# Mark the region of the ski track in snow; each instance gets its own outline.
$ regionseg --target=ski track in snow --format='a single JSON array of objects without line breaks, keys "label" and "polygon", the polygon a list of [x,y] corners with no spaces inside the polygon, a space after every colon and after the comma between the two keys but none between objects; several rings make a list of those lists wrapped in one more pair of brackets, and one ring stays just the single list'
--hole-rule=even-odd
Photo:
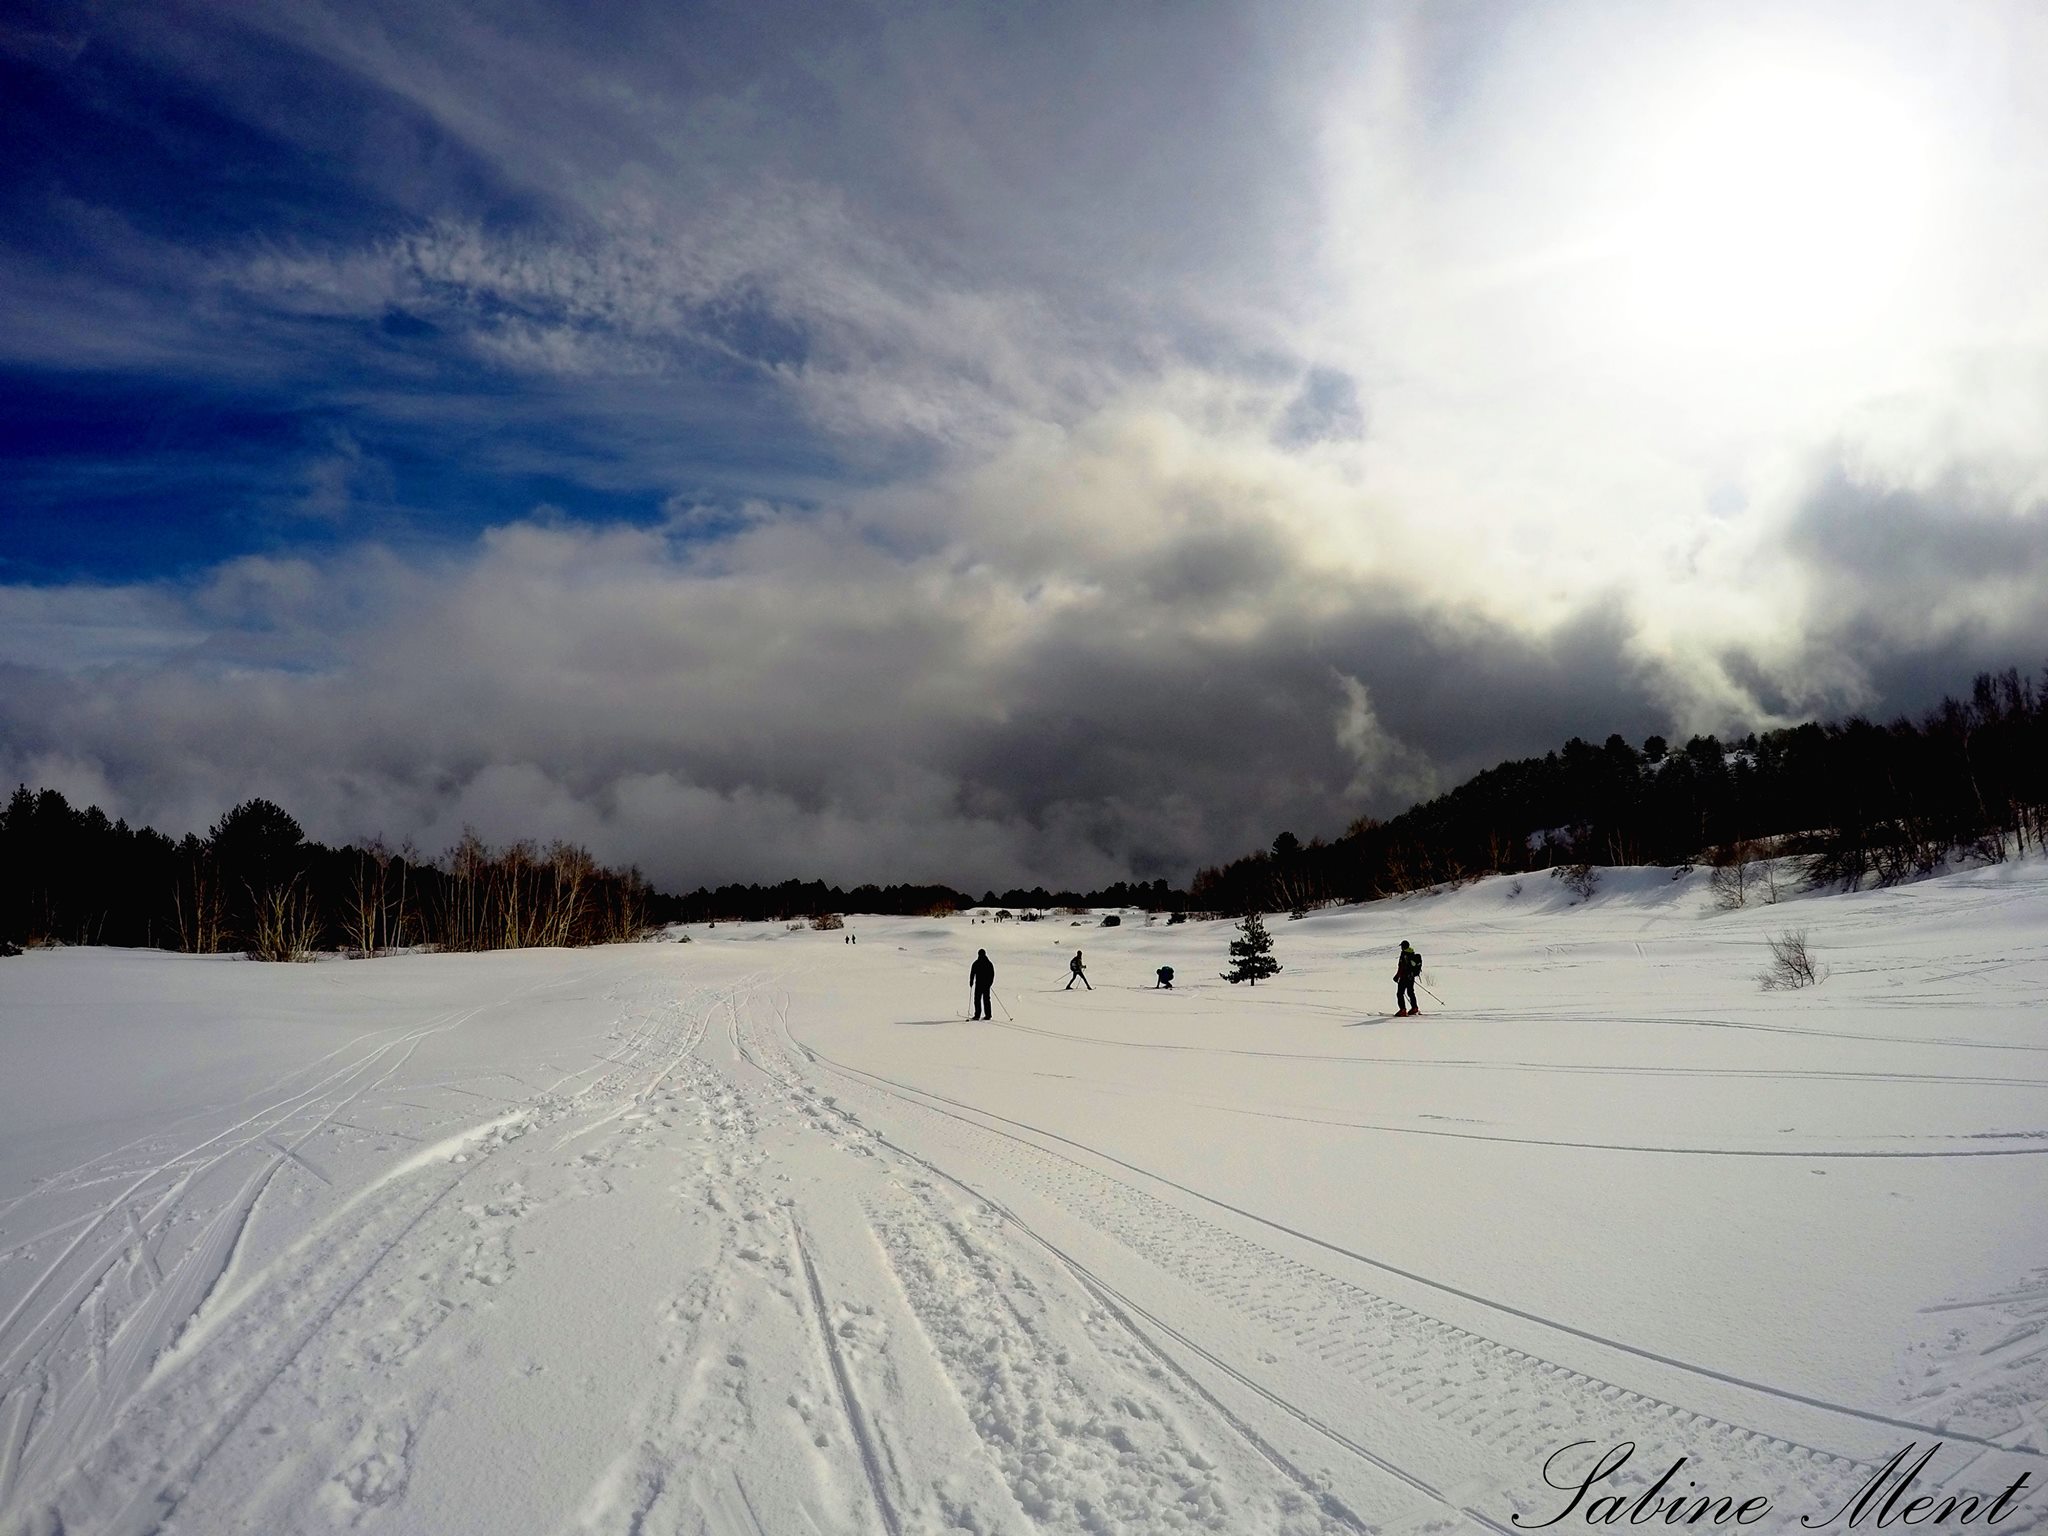
[{"label": "ski track in snow", "polygon": [[[1074,1043],[1141,1050],[1241,1056],[1274,1060],[1336,1064],[1373,1071],[1384,1067],[1654,1078],[1723,1078],[1736,1080],[1943,1083],[1970,1086],[2048,1087],[2048,1079],[1876,1071],[1659,1066],[1620,1066],[1592,1063],[1555,1063],[1508,1058],[1491,1060],[1450,1057],[1421,1058],[1324,1054],[1119,1039],[1076,1034],[1006,1021],[989,1021],[990,1026]],[[1881,1039],[1873,1036],[1844,1036],[1837,1032],[1825,1032],[1830,1038]],[[1331,1010],[1351,1017],[1355,1009]],[[1810,1031],[1775,1031],[1808,1036]],[[1909,1043],[1972,1044],[1946,1041]]]},{"label": "ski track in snow", "polygon": [[[1562,1444],[1638,1442],[1635,1489],[1680,1455],[1704,1487],[1765,1494],[1784,1512],[1833,1510],[1909,1437],[1967,1447],[1991,1487],[2048,1457],[2048,1268],[1996,1293],[1933,1302],[1901,1360],[1894,1402],[1860,1406],[1663,1351],[1377,1259],[1060,1133],[839,1057],[806,1040],[820,962],[795,958],[700,985],[672,948],[658,969],[605,962],[407,1027],[367,1030],[173,1139],[163,1128],[48,1177],[0,1205],[0,1536],[207,1531],[543,1530],[593,1535],[1003,1532],[1514,1533],[1510,1517],[1554,1509],[1539,1468]],[[586,1065],[407,1073],[427,1044],[546,991],[601,979],[617,1024]],[[1340,1057],[1108,1038],[1014,1024],[1009,1030],[1099,1048],[1216,1052],[1384,1067],[2038,1089],[2032,1080],[1897,1071]],[[579,1242],[609,1250],[630,1230],[654,1245],[585,1326],[624,1338],[623,1373],[515,1335],[532,1266],[572,1265]],[[606,1386],[544,1508],[488,1509],[489,1485],[455,1463],[489,1445],[495,1393],[541,1392],[549,1414],[589,1417],[575,1393]],[[1743,1149],[1524,1138],[1283,1115],[1337,1128],[1624,1152],[1813,1158],[1956,1158],[1971,1149]],[[1657,1024],[1774,1031],[1778,1026],[1659,1016]],[[2022,1042],[1914,1039],[1915,1045],[2039,1050]],[[532,1492],[515,1456],[495,1475]],[[364,1178],[365,1146],[392,1160]]]}]

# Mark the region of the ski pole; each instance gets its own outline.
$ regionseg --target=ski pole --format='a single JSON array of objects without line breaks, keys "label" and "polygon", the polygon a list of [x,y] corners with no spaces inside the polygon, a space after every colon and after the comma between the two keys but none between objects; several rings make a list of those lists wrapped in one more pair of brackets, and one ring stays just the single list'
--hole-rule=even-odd
[{"label": "ski pole", "polygon": [[1005,1004],[1002,1004],[1000,998],[994,994],[991,989],[991,997],[1003,1010],[1007,1019],[1014,1023],[1014,1017]]},{"label": "ski pole", "polygon": [[1438,995],[1425,985],[1418,983],[1424,992],[1431,997],[1440,1006],[1447,1006]]}]

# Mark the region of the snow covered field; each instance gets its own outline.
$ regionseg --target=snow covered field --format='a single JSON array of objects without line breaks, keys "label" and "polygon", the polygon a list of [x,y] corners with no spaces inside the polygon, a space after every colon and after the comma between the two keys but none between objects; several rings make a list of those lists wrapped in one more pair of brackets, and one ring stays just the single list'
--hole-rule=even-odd
[{"label": "snow covered field", "polygon": [[[2048,1416],[2048,871],[2036,860],[1894,890],[1711,913],[1703,875],[1612,870],[1588,905],[1541,876],[1271,923],[1283,974],[1253,990],[1218,980],[1231,927],[850,919],[860,942],[772,925],[694,931],[692,943],[284,966],[104,950],[43,951],[0,964],[0,1532],[1153,1532],[1508,1531],[1565,1507],[1542,1473],[1581,1475],[1617,1441],[1638,1447],[1608,1492],[1689,1461],[1666,1492],[1769,1498],[1768,1531],[1830,1516],[1900,1446],[1945,1441],[1931,1474],[1987,1497],[2032,1474],[2000,1530],[2041,1524]],[[1764,938],[1804,926],[1830,979],[1804,992],[1761,992]],[[1424,1017],[1391,1019],[1393,950],[1406,937],[1426,954]],[[998,965],[996,1022],[963,1023],[975,947]],[[1085,947],[1095,991],[1060,991],[1074,947]]]}]

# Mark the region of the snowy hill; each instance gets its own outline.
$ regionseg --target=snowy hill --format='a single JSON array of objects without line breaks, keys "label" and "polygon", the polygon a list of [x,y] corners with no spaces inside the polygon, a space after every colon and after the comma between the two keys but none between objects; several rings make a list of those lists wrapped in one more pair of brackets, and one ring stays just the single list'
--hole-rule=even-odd
[{"label": "snowy hill", "polygon": [[[1996,1495],[2048,1454],[2048,867],[2034,860],[1892,890],[1714,913],[1702,874],[1612,869],[1585,903],[1541,876],[1271,923],[1282,973],[1252,990],[1219,979],[1231,926],[849,918],[858,940],[771,925],[693,930],[690,943],[283,966],[110,950],[43,951],[0,963],[0,1532],[553,1532],[1506,1531],[1564,1508],[1552,1482],[1580,1477],[1617,1441],[1638,1449],[1604,1492],[1639,1490],[1682,1455],[1670,1492],[1771,1500],[1766,1531],[1833,1514],[1904,1444],[1945,1444],[1918,1488]],[[1794,993],[1759,989],[1767,938],[1802,927],[1829,979]],[[1425,954],[1423,1017],[1391,1019],[1393,950],[1405,937]],[[967,962],[985,945],[997,966],[995,1022],[967,1024]],[[2027,1491],[2000,1528],[2038,1526],[2048,1495]],[[1095,990],[1063,990],[1078,946]]]}]

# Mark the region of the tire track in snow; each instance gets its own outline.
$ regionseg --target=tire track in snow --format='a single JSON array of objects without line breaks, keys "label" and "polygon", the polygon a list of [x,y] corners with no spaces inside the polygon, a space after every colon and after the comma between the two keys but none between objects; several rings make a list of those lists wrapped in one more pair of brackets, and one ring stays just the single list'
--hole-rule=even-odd
[{"label": "tire track in snow", "polygon": [[[1943,1159],[2048,1155],[2048,1139],[2039,1145],[1990,1148],[1945,1148],[1936,1150],[1872,1149],[1721,1148],[1599,1142],[1385,1125],[1195,1101],[1184,1101],[1211,1112],[1396,1135],[1442,1138],[1513,1145],[1702,1158],[1721,1157],[1781,1158],[1801,1160],[1884,1159]],[[2045,1132],[2015,1132],[2004,1135],[2047,1138]],[[1957,1133],[1963,1137],[1987,1133]]]},{"label": "tire track in snow", "polygon": [[2048,1079],[1953,1074],[1823,1069],[1654,1066],[1543,1062],[1506,1059],[1386,1057],[1351,1054],[1298,1052],[1165,1041],[1139,1041],[1070,1033],[1010,1021],[988,1020],[985,1025],[1079,1044],[1142,1050],[1237,1056],[1365,1067],[1399,1067],[1458,1070],[1530,1072],[1595,1076],[1650,1077],[1943,1084],[2048,1088]]},{"label": "tire track in snow", "polygon": [[2041,1053],[2048,1052],[2048,1043],[1982,1041],[1963,1037],[1939,1037],[1880,1035],[1802,1025],[1783,1025],[1749,1021],[1659,1015],[1651,1019],[1639,1015],[1558,1011],[1483,1009],[1458,1010],[1461,1017],[1483,1020],[1502,1019],[1524,1024],[1549,1020],[1574,1023],[1619,1023],[1648,1028],[1679,1027],[1766,1032],[1804,1038],[1840,1039],[1887,1045],[1907,1045]]},{"label": "tire track in snow", "polygon": [[[903,1228],[910,1215],[900,1202],[884,1210],[868,1200],[870,1222],[933,1349],[950,1371],[984,1441],[1004,1465],[1013,1491],[1033,1518],[1062,1522],[1071,1514],[1092,1531],[1109,1514],[1050,1475],[1046,1460],[1083,1456],[1075,1487],[1089,1486],[1085,1451],[1094,1421],[1057,1406],[1083,1394],[1063,1365],[1066,1355],[1019,1305],[1015,1294],[1037,1295],[1029,1281],[980,1245],[932,1199],[934,1181],[957,1188],[974,1209],[994,1216],[1046,1254],[1124,1338],[1124,1350],[1148,1375],[1169,1377],[1254,1457],[1279,1474],[1298,1506],[1268,1512],[1289,1530],[1366,1532],[1372,1528],[1359,1514],[1199,1380],[1138,1318],[1221,1370],[1251,1393],[1356,1457],[1373,1472],[1437,1505],[1446,1517],[1468,1517],[1503,1536],[1514,1534],[1243,1375],[1150,1313],[1010,1209],[949,1171],[864,1126],[830,1101],[822,1119],[815,1093],[786,1061],[770,1069],[741,1037],[739,1048],[788,1095],[804,1119],[835,1136],[853,1134],[913,1168],[905,1184],[923,1231],[913,1237]],[[1171,1488],[1208,1467],[1170,1434],[1150,1487],[1132,1498],[1131,1511],[1173,1506]],[[1246,1513],[1213,1503],[1217,1487],[1187,1514],[1226,1532],[1244,1528]],[[1013,1370],[1030,1378],[1018,1387],[1031,1405],[1020,1428],[1016,1408],[990,1396]],[[1041,1411],[1061,1419],[1056,1450],[1033,1450],[1029,1423]],[[979,1309],[961,1303],[962,1281],[946,1276],[947,1254],[964,1259]],[[1114,1427],[1108,1433],[1127,1468],[1135,1450]],[[990,1327],[1015,1334],[991,1361]]]},{"label": "tire track in snow", "polygon": [[[1256,1311],[1267,1325],[1317,1346],[1339,1343],[1347,1330],[1356,1341],[1344,1352],[1317,1347],[1316,1353],[1340,1369],[1363,1371],[1369,1385],[1393,1389],[1403,1407],[1428,1414],[1485,1441],[1506,1434],[1532,1452],[1580,1438],[1583,1428],[1623,1414],[1614,1438],[1637,1439],[1644,1419],[1687,1435],[1684,1447],[1698,1462],[1702,1430],[1713,1437],[1709,1449],[1777,1469],[1808,1489],[1833,1491],[1843,1477],[1865,1475],[1875,1462],[1855,1451],[1817,1445],[1629,1388],[1395,1303],[1252,1243],[1038,1143],[924,1101],[923,1092],[826,1059],[788,1034],[786,1007],[778,1021],[793,1050],[855,1083],[984,1136],[1002,1138],[1035,1159],[1055,1161],[1033,1186],[1103,1232],[1240,1312]],[[1941,1438],[1941,1431],[1674,1361],[1657,1360],[1706,1379],[1774,1396],[1864,1426],[1906,1427]],[[1284,1313],[1305,1309],[1269,1303],[1268,1294],[1291,1292],[1290,1280],[1333,1293],[1350,1321],[1293,1329]],[[1435,1360],[1401,1366],[1383,1357],[1405,1352],[1390,1327],[1413,1334],[1418,1328],[1440,1340]],[[1494,1372],[1445,1381],[1446,1348],[1469,1359],[1487,1358]],[[1133,1214],[1132,1202],[1162,1208],[1168,1226],[1182,1226],[1182,1237],[1161,1239]],[[1079,1195],[1088,1185],[1117,1186],[1107,1206]],[[2005,1444],[1948,1434],[1987,1451],[2009,1449]],[[1613,1348],[1613,1342],[1566,1327],[1556,1330]],[[1255,1286],[1242,1282],[1246,1267],[1261,1266]],[[1212,1204],[1225,1205],[1163,1179],[1159,1181]],[[793,1067],[788,1075],[799,1091],[810,1092]],[[1251,1212],[1236,1213],[1287,1232]],[[1414,1277],[1451,1293],[1443,1283]],[[1555,1328],[1552,1319],[1528,1319]]]},{"label": "tire track in snow", "polygon": [[[911,1103],[928,1100],[922,1107],[992,1135],[1000,1136],[1044,1156],[1064,1161],[1079,1173],[1104,1178],[1100,1171],[997,1127],[980,1124],[967,1116],[979,1116],[1066,1145],[1225,1211],[1324,1250],[1510,1317],[1707,1380],[1863,1423],[1940,1439],[1960,1440],[1987,1450],[2011,1449],[1994,1442],[1829,1400],[1704,1366],[1557,1320],[1366,1255],[1291,1227],[1090,1146],[1086,1143],[837,1061],[798,1043],[796,1047],[812,1059]],[[1791,1437],[1721,1420],[1743,1435],[1784,1442],[1813,1455],[1833,1458],[1844,1454],[1805,1444]],[[1604,1386],[1683,1412],[1692,1411],[1581,1372],[1572,1372]],[[1505,1350],[1510,1346],[1487,1340]],[[1431,1318],[1445,1328],[1453,1326]],[[2020,1452],[2038,1457],[2041,1452]]]}]

